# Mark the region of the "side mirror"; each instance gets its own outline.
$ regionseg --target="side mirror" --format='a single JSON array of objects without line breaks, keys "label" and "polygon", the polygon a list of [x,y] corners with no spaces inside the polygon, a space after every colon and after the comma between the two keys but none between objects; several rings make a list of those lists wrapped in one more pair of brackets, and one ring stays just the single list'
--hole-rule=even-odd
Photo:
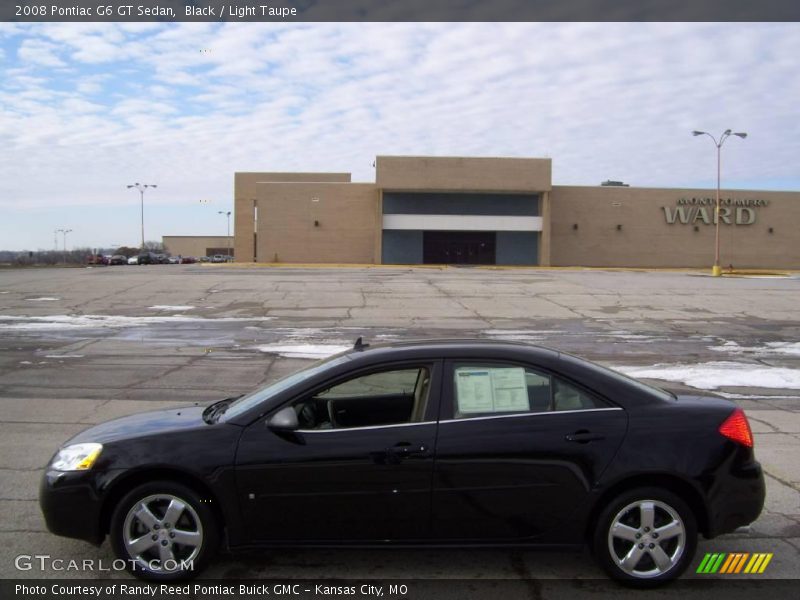
[{"label": "side mirror", "polygon": [[292,406],[287,406],[275,413],[267,422],[267,426],[270,430],[278,432],[291,432],[299,429],[299,424],[296,412]]}]

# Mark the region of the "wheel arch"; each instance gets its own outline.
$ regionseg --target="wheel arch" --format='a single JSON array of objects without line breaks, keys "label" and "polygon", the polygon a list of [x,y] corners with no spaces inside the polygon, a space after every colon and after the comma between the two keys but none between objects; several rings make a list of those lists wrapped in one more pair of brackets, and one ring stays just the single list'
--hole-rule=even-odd
[{"label": "wheel arch", "polygon": [[604,508],[618,496],[632,489],[648,487],[653,488],[659,488],[677,495],[690,507],[697,523],[697,530],[705,536],[708,534],[710,521],[707,506],[700,492],[689,482],[676,475],[663,473],[659,474],[643,474],[632,476],[616,482],[604,491],[597,499],[591,509],[584,534],[586,540],[591,540],[599,518]]},{"label": "wheel arch", "polygon": [[217,521],[220,533],[224,531],[226,524],[225,516],[217,497],[209,486],[198,477],[175,468],[154,467],[138,470],[125,475],[115,480],[106,492],[100,514],[100,531],[106,536],[110,531],[111,520],[115,508],[125,495],[136,487],[143,484],[161,480],[172,483],[178,483],[190,488],[203,498],[208,499],[213,513]]}]

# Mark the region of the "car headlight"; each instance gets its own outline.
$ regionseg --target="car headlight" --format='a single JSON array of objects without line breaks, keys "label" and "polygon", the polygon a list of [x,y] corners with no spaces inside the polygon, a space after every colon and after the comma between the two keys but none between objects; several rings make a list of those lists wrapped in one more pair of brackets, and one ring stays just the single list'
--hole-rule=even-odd
[{"label": "car headlight", "polygon": [[67,446],[59,450],[51,462],[51,468],[61,471],[79,471],[91,469],[102,451],[102,444],[96,443],[81,443]]}]

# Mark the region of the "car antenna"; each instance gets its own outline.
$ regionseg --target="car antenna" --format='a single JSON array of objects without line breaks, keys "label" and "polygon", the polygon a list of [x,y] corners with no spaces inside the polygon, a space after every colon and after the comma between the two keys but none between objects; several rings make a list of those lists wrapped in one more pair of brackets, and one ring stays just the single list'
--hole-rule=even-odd
[{"label": "car antenna", "polygon": [[369,347],[369,346],[368,342],[367,344],[363,343],[363,341],[362,336],[359,336],[359,337],[356,341],[353,347],[353,349],[358,351]]}]

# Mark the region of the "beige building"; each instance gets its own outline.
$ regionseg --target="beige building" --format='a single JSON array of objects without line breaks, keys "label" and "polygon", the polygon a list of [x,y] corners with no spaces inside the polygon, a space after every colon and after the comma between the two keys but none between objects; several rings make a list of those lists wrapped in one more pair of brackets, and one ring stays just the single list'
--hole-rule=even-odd
[{"label": "beige building", "polygon": [[162,241],[166,252],[172,256],[200,257],[204,256],[223,255],[234,254],[234,238],[225,236],[163,236]]},{"label": "beige building", "polygon": [[[618,186],[552,186],[550,159],[518,158],[427,157],[377,156],[375,183],[353,183],[349,173],[235,173],[235,254],[237,262],[403,264],[474,264],[630,267],[708,267],[714,262],[715,190],[704,189],[638,188]],[[742,268],[800,268],[800,192],[722,190],[720,218],[721,264]]]}]

